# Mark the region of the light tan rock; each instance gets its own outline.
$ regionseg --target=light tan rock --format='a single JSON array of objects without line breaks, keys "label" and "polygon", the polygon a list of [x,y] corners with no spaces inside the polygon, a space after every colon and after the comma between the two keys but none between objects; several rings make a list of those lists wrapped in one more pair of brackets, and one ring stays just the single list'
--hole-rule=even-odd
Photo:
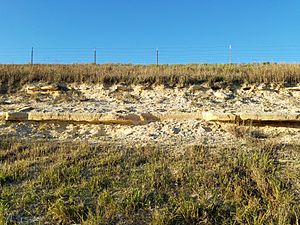
[{"label": "light tan rock", "polygon": [[257,86],[257,90],[264,91],[264,90],[268,90],[269,88],[270,87],[266,84],[263,83]]},{"label": "light tan rock", "polygon": [[228,100],[232,98],[233,97],[232,93],[226,93],[223,91],[219,90],[215,92],[214,91],[214,96],[219,99],[224,100]]},{"label": "light tan rock", "polygon": [[293,91],[300,91],[300,87],[288,87],[290,88],[286,88],[286,90]]},{"label": "light tan rock", "polygon": [[280,113],[242,113],[239,115],[241,120],[260,121],[268,121],[281,122],[281,121],[285,122],[285,121],[289,122],[300,121],[300,114],[296,114]]},{"label": "light tan rock", "polygon": [[141,113],[140,115],[141,121],[150,122],[160,121],[160,118],[149,113]]},{"label": "light tan rock", "polygon": [[0,120],[5,120],[6,118],[6,113],[4,112],[0,112]]},{"label": "light tan rock", "polygon": [[277,113],[249,113],[231,114],[225,113],[207,112],[203,112],[202,115],[203,115],[203,119],[207,121],[218,121],[222,122],[239,121],[245,121],[264,122],[268,121],[273,122],[300,122],[300,114]]},{"label": "light tan rock", "polygon": [[133,91],[132,87],[123,85],[117,85],[113,87],[112,90],[113,91],[119,91],[128,92]]},{"label": "light tan rock", "polygon": [[9,112],[3,115],[3,119],[10,121],[51,121],[74,122],[83,122],[94,123],[113,124],[140,125],[155,121],[159,121],[159,118],[152,115],[148,113],[120,115],[116,114],[106,114],[84,113],[70,113],[48,112]]},{"label": "light tan rock", "polygon": [[27,112],[33,110],[33,107],[29,106],[25,106],[27,107],[24,107],[18,110],[20,112]]},{"label": "light tan rock", "polygon": [[208,88],[207,88],[202,85],[191,85],[193,86],[189,87],[188,91],[193,92],[200,91],[204,92],[208,90]]},{"label": "light tan rock", "polygon": [[239,117],[234,114],[228,113],[209,112],[203,112],[202,115],[203,119],[207,121],[215,121],[226,122],[230,122],[237,121],[238,118]]},{"label": "light tan rock", "polygon": [[167,121],[173,120],[177,121],[188,120],[198,120],[202,119],[202,112],[193,112],[189,113],[185,112],[170,112],[168,113],[157,115],[158,118],[160,118],[160,120]]},{"label": "light tan rock", "polygon": [[26,88],[26,92],[29,94],[46,94],[59,95],[60,90],[59,86],[55,85],[51,85],[41,86],[40,87],[35,85],[30,85],[32,86],[27,86]]},{"label": "light tan rock", "polygon": [[54,91],[58,91],[59,89],[59,87],[55,85],[48,85],[40,87],[40,90],[43,91],[50,91],[48,92]]},{"label": "light tan rock", "polygon": [[30,92],[34,92],[42,90],[40,89],[41,88],[35,85],[30,85],[25,88],[26,90],[26,91]]}]

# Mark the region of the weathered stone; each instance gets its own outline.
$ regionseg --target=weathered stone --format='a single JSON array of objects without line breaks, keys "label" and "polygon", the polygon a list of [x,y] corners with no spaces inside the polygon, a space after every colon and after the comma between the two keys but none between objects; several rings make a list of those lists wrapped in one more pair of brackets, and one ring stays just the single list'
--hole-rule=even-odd
[{"label": "weathered stone", "polygon": [[263,83],[259,85],[258,84],[257,89],[261,91],[265,90],[269,90],[269,86],[266,84]]},{"label": "weathered stone", "polygon": [[165,121],[174,120],[178,121],[187,120],[191,120],[202,119],[202,113],[200,112],[193,112],[189,113],[183,112],[171,112],[173,113],[168,113],[164,114],[156,115],[157,118],[160,118],[160,120],[167,120]]},{"label": "weathered stone", "polygon": [[12,101],[10,100],[3,100],[5,101],[1,101],[0,104],[7,105],[8,105],[12,104]]},{"label": "weathered stone", "polygon": [[26,88],[27,92],[36,92],[41,90],[40,87],[39,87],[35,85],[30,85],[32,86],[27,86]]},{"label": "weathered stone", "polygon": [[300,87],[288,87],[290,88],[286,88],[286,90],[293,91],[300,91]]},{"label": "weathered stone", "polygon": [[220,99],[224,100],[228,100],[232,98],[233,96],[233,94],[231,93],[226,93],[222,91],[218,90],[219,91],[214,92],[214,96]]},{"label": "weathered stone", "polygon": [[153,115],[149,113],[141,113],[140,115],[141,121],[149,122],[153,122],[161,120],[159,118],[159,117]]},{"label": "weathered stone", "polygon": [[32,108],[34,107],[26,106],[28,107],[24,107],[18,110],[20,112],[28,112],[34,109]]},{"label": "weathered stone", "polygon": [[203,119],[207,121],[213,121],[228,122],[232,122],[237,120],[238,118],[235,114],[227,113],[208,112],[203,112],[202,115]]},{"label": "weathered stone", "polygon": [[80,122],[110,124],[137,125],[141,125],[157,121],[167,121],[172,120],[176,121],[189,120],[196,120],[203,119],[207,121],[234,122],[243,121],[266,122],[268,121],[273,122],[300,122],[300,114],[298,113],[291,114],[287,113],[239,113],[241,114],[210,112],[201,112],[203,113],[196,112],[190,113],[180,112],[176,112],[164,114],[159,114],[153,115],[149,113],[131,114],[121,115],[123,114],[113,114],[81,113],[41,112],[8,112],[6,113],[0,113],[0,120],[15,121],[50,121],[73,122]]},{"label": "weathered stone", "polygon": [[51,85],[39,86],[35,85],[27,86],[26,89],[27,93],[30,94],[50,94],[57,95],[61,92],[59,91],[67,91],[68,89],[65,84],[61,84],[59,85]]},{"label": "weathered stone", "polygon": [[208,88],[207,88],[202,85],[191,85],[193,86],[189,87],[188,91],[193,92],[200,91],[204,92],[208,90]]},{"label": "weathered stone", "polygon": [[8,121],[24,121],[28,120],[28,113],[22,112],[7,112],[5,118]]},{"label": "weathered stone", "polygon": [[58,91],[59,89],[59,87],[55,85],[48,85],[40,87],[40,90],[43,91],[50,91],[48,92],[54,91]]},{"label": "weathered stone", "polygon": [[0,120],[5,120],[6,118],[6,113],[2,112],[0,112]]},{"label": "weathered stone", "polygon": [[203,112],[203,119],[207,121],[218,121],[223,122],[244,121],[265,122],[269,121],[272,122],[300,122],[300,114],[270,113],[243,113],[237,114],[223,113],[207,112]]},{"label": "weathered stone", "polygon": [[112,90],[115,91],[122,91],[126,92],[133,91],[132,87],[123,85],[117,85],[113,87]]},{"label": "weathered stone", "polygon": [[300,114],[295,114],[277,113],[241,113],[239,116],[241,120],[246,121],[244,120],[257,121],[271,121],[286,122],[284,121],[293,122],[300,121]]},{"label": "weathered stone", "polygon": [[159,120],[160,119],[148,113],[136,114],[119,115],[117,114],[105,114],[85,113],[87,114],[81,113],[70,113],[48,112],[8,112],[2,117],[8,121],[45,121],[80,122],[96,123],[113,124],[140,125]]}]

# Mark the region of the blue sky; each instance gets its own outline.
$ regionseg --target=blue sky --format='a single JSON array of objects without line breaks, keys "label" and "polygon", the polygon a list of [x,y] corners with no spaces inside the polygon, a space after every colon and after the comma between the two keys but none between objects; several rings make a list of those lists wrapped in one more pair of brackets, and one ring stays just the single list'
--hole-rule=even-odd
[{"label": "blue sky", "polygon": [[30,56],[30,49],[34,46],[34,57],[36,63],[68,63],[89,62],[93,60],[93,47],[97,48],[97,63],[115,62],[126,63],[155,63],[155,49],[158,48],[160,63],[227,63],[229,59],[229,45],[232,45],[232,58],[233,62],[275,61],[280,62],[300,62],[300,0],[294,0],[226,0],[197,0],[150,0],[87,0],[83,1],[75,0],[12,0],[8,1],[0,0],[0,63],[28,63]]}]

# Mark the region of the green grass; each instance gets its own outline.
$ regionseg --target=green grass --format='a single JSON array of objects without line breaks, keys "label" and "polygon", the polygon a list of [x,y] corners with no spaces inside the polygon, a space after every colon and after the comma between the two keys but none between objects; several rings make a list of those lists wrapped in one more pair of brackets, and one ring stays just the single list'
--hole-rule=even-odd
[{"label": "green grass", "polygon": [[207,82],[211,83],[220,82],[226,85],[239,84],[244,82],[255,83],[283,83],[287,85],[292,85],[300,81],[300,64],[266,64],[200,64],[178,65],[136,65],[114,64],[95,65],[91,64],[57,65],[0,65],[0,93],[13,92],[20,89],[23,85],[36,82],[53,83],[72,83],[76,82],[81,83],[100,83],[105,85],[109,85],[121,83],[128,84],[144,84],[148,85],[161,84],[168,86],[185,86]]},{"label": "green grass", "polygon": [[187,148],[184,152],[166,151],[157,146],[138,147],[131,147],[119,145],[94,145],[75,143],[70,144],[37,142],[19,142],[15,140],[1,140],[0,145],[0,224],[72,224],[76,223],[87,224],[295,224],[300,222],[299,173],[299,166],[283,163],[282,159],[286,152],[296,158],[300,156],[300,146],[283,146],[274,143],[250,142],[246,148],[234,148],[195,146]]}]

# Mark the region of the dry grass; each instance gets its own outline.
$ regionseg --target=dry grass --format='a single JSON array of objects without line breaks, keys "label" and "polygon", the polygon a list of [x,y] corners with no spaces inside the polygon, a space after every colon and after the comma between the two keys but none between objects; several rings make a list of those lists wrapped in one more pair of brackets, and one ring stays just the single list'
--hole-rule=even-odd
[{"label": "dry grass", "polygon": [[11,92],[17,90],[25,84],[35,82],[58,83],[62,82],[67,83],[81,82],[90,83],[101,83],[109,85],[118,83],[133,84],[163,84],[169,86],[186,86],[194,84],[198,84],[204,82],[221,82],[229,84],[233,83],[237,84],[245,82],[254,83],[285,83],[289,85],[300,81],[300,64],[204,64],[178,65],[135,65],[113,64],[98,65],[88,64],[75,64],[73,65],[0,65],[0,87],[1,93]]},{"label": "dry grass", "polygon": [[[300,217],[299,180],[299,167],[283,164],[280,158],[285,149],[283,146],[271,143],[251,142],[246,150],[220,147],[211,148],[200,146],[195,146],[188,148],[181,154],[169,152],[154,146],[139,148],[116,146],[79,144],[21,143],[14,140],[10,141],[1,140],[0,145],[0,224],[114,224],[296,224]],[[300,156],[299,146],[290,146],[288,152]]]}]

